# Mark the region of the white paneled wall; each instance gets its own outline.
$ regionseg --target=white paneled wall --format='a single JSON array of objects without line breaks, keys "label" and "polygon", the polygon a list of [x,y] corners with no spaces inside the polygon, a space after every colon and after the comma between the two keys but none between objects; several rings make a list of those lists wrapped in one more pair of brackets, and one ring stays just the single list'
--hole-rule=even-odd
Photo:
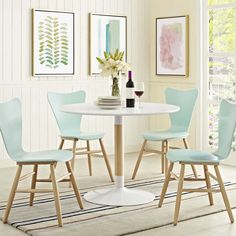
[{"label": "white paneled wall", "polygon": [[[22,100],[23,118],[23,144],[26,150],[36,151],[42,149],[56,148],[59,140],[57,127],[46,97],[48,91],[66,92],[81,89],[87,91],[87,102],[93,102],[97,96],[107,94],[108,90],[108,83],[107,78],[97,77],[92,77],[88,75],[89,67],[89,32],[88,17],[90,12],[112,14],[126,15],[128,22],[128,61],[131,65],[135,76],[135,80],[142,80],[148,82],[149,76],[149,40],[149,1],[143,0],[0,0],[0,102],[6,101],[14,97],[18,97]],[[72,77],[32,77],[32,15],[31,8],[58,10],[69,10],[76,13],[75,38],[76,75]],[[125,118],[125,145],[126,151],[133,151],[138,148],[141,141],[141,133],[148,128],[148,118],[138,118]],[[113,119],[109,117],[84,117],[82,123],[82,129],[89,131],[106,131],[105,143],[109,151],[113,151]],[[8,158],[1,137],[0,139],[0,160]],[[148,98],[148,84],[146,84],[146,98]]]},{"label": "white paneled wall", "polygon": [[[171,87],[184,90],[193,88],[198,87],[199,81],[199,55],[198,28],[198,1],[192,0],[182,0],[180,5],[180,1],[164,0],[149,0],[150,5],[151,3],[150,14],[150,71],[151,79],[149,84],[150,88],[149,92],[150,96],[150,101],[155,102],[165,102],[164,96],[164,92],[167,87]],[[189,50],[189,78],[182,77],[170,76],[157,76],[155,71],[156,65],[156,18],[161,17],[178,16],[182,15],[189,15],[189,41],[190,45]],[[198,98],[197,103],[190,126],[190,130],[189,131],[190,135],[188,139],[191,148],[198,147],[199,139],[199,134],[198,129],[199,125],[197,116],[198,112],[199,100]],[[150,118],[150,129],[155,130],[165,129],[169,127],[170,123],[167,115],[163,116],[158,116]],[[180,146],[183,146],[182,142]]]}]

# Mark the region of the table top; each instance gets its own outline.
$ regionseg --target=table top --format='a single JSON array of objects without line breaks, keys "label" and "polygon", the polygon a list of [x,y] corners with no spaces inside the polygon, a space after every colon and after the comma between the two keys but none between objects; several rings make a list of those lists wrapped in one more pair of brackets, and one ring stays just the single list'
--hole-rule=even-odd
[{"label": "table top", "polygon": [[77,104],[73,104],[63,105],[61,109],[61,111],[69,113],[71,113],[83,115],[87,115],[106,116],[136,116],[149,115],[162,114],[173,113],[179,111],[179,107],[174,105],[158,103],[141,103],[141,108],[129,108],[123,107],[119,109],[102,109],[96,105],[95,104],[83,103],[79,103]]}]

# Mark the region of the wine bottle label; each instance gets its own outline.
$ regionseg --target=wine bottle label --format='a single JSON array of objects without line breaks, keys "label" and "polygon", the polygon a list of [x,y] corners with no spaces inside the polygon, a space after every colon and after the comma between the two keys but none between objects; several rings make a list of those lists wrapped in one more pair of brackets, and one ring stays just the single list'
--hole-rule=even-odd
[{"label": "wine bottle label", "polygon": [[134,99],[135,97],[134,92],[134,88],[126,88],[126,99]]}]

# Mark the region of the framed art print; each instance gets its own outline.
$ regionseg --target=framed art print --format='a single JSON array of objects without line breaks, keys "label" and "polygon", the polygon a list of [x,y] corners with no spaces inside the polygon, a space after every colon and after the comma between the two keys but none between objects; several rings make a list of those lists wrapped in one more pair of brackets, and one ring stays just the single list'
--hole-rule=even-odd
[{"label": "framed art print", "polygon": [[36,76],[64,76],[68,75],[69,76],[74,75],[74,33],[74,13],[72,12],[57,11],[45,10],[33,9],[33,75]]},{"label": "framed art print", "polygon": [[163,76],[179,76],[188,77],[189,69],[189,55],[188,57],[189,49],[189,16],[178,16],[174,17],[156,18],[156,75]]},{"label": "framed art print", "polygon": [[109,15],[95,14],[90,14],[90,74],[92,75],[101,73],[101,69],[99,68],[99,64],[96,57],[103,58],[104,56],[104,50],[108,53],[115,53],[116,49],[120,51],[124,51],[124,59],[127,60],[127,20],[126,16]]}]

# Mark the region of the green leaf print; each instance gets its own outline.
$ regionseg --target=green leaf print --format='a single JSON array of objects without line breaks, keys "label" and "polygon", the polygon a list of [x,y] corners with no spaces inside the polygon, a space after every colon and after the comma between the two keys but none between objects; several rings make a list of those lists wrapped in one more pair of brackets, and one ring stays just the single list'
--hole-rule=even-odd
[{"label": "green leaf print", "polygon": [[46,67],[53,69],[60,67],[61,65],[66,66],[68,65],[69,46],[68,39],[68,28],[66,23],[62,22],[61,23],[58,17],[56,17],[46,16],[44,20],[40,21],[38,27],[39,53],[39,57],[38,59],[40,64],[45,66]]}]

